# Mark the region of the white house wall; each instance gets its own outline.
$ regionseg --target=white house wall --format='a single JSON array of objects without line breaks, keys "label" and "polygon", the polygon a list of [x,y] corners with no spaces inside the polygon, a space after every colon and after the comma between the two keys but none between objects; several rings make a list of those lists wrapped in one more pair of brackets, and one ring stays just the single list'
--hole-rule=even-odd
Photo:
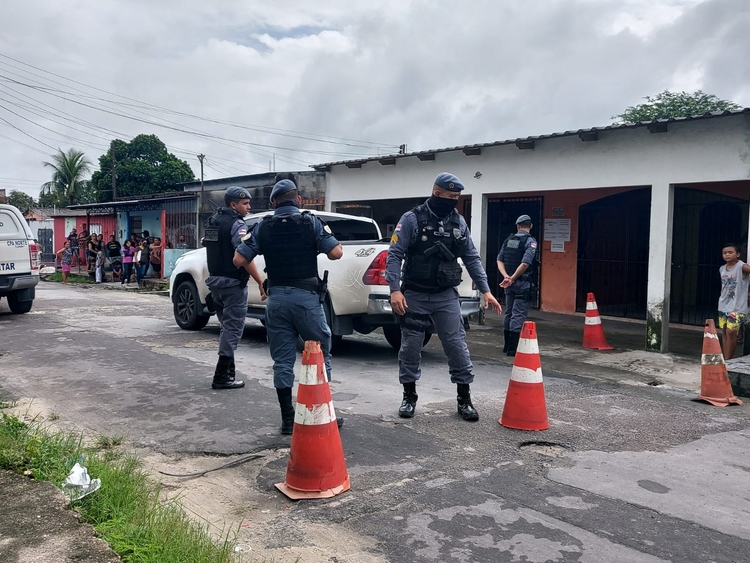
[{"label": "white house wall", "polygon": [[665,350],[667,343],[667,323],[669,296],[669,264],[671,260],[671,213],[673,186],[677,184],[750,180],[750,115],[739,114],[729,116],[670,123],[666,133],[651,133],[646,127],[600,131],[598,141],[582,141],[576,136],[537,140],[535,149],[520,150],[513,144],[482,148],[479,156],[466,156],[460,150],[435,154],[435,161],[420,161],[416,156],[396,159],[396,165],[382,165],[376,161],[363,163],[361,168],[350,169],[343,165],[334,165],[327,175],[327,206],[339,202],[397,199],[429,195],[435,175],[445,171],[457,175],[466,187],[464,194],[472,196],[472,238],[485,256],[487,194],[495,194],[631,186],[652,186],[652,203],[651,222],[649,280],[648,284],[649,348]]}]

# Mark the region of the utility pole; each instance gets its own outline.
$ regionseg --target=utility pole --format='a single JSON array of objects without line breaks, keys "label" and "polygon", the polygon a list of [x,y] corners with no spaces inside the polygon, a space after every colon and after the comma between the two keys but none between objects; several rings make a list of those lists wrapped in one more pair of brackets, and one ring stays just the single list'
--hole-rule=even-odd
[{"label": "utility pole", "polygon": [[197,157],[200,161],[201,175],[201,187],[200,196],[199,213],[203,212],[205,208],[204,201],[204,165],[203,167],[205,155],[200,153]]},{"label": "utility pole", "polygon": [[116,160],[115,155],[114,144],[113,142],[111,146],[112,168],[111,172],[112,176],[112,201],[116,201],[117,196],[116,175]]}]

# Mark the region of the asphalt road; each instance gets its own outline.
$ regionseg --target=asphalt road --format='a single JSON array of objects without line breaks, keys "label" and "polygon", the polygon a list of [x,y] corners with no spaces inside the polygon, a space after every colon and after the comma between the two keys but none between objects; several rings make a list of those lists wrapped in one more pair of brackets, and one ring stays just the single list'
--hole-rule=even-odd
[{"label": "asphalt road", "polygon": [[[341,529],[372,539],[372,555],[388,561],[533,562],[750,562],[750,417],[747,406],[723,409],[690,401],[691,394],[644,387],[626,386],[544,372],[551,429],[539,433],[512,431],[498,424],[510,372],[509,362],[486,345],[487,335],[480,326],[468,334],[485,342],[474,357],[476,380],[472,388],[480,422],[473,424],[460,420],[455,413],[455,387],[450,384],[439,343],[432,341],[425,351],[417,417],[407,422],[396,417],[401,391],[397,381],[396,354],[379,334],[349,338],[334,360],[333,398],[338,412],[348,419],[341,434],[353,490],[332,500],[292,504],[279,495],[277,503],[289,503],[289,509],[275,519],[267,538],[268,547],[308,542],[301,523],[320,524],[332,534]],[[4,300],[0,303],[0,393],[4,398],[39,397],[62,417],[96,433],[124,435],[137,445],[168,454],[232,454],[289,444],[277,431],[279,419],[264,328],[249,320],[237,357],[238,376],[248,381],[244,390],[217,392],[209,389],[219,328],[215,320],[197,334],[180,330],[172,319],[170,302],[163,296],[41,283],[31,314],[11,316]],[[273,493],[272,484],[283,479],[287,459],[270,461],[248,485]]]}]

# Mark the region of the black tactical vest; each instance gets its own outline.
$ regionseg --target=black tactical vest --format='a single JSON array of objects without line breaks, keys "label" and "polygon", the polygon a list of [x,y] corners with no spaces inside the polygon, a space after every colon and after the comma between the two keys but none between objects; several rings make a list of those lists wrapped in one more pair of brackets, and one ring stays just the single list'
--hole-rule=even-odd
[{"label": "black tactical vest", "polygon": [[426,203],[416,207],[412,210],[418,221],[417,236],[408,249],[403,274],[404,289],[426,292],[438,292],[450,287],[457,287],[461,282],[461,268],[456,259],[464,254],[467,239],[460,229],[460,215],[454,210],[444,221],[439,221],[430,211]]},{"label": "black tactical vest", "polygon": [[[504,254],[504,261],[506,271],[511,277],[522,262],[526,249],[526,245],[530,234],[523,231],[519,231],[506,239],[503,244]],[[536,260],[532,260],[532,262],[524,273],[521,279],[528,280],[533,272],[534,265]]]},{"label": "black tactical vest", "polygon": [[307,211],[299,213],[272,215],[265,217],[256,230],[259,246],[265,258],[269,287],[278,286],[300,287],[317,291],[318,270],[317,265],[318,250],[316,241],[313,216]]},{"label": "black tactical vest", "polygon": [[209,274],[213,276],[220,276],[237,279],[244,283],[249,279],[249,275],[245,269],[234,266],[233,261],[235,249],[232,243],[232,228],[235,223],[242,218],[238,213],[229,208],[222,207],[204,223],[205,233],[202,244],[206,249]]}]

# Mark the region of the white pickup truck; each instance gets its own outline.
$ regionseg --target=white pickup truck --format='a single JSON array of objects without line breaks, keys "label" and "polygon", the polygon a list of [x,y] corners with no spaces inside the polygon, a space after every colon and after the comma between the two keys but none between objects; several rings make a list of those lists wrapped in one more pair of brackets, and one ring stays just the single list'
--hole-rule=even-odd
[{"label": "white pickup truck", "polygon": [[27,222],[19,210],[15,206],[0,204],[0,298],[7,297],[9,307],[12,313],[17,314],[27,313],[31,310],[35,296],[35,287],[39,281],[39,253],[32,234]]},{"label": "white pickup truck", "polygon": [[[331,261],[322,253],[318,259],[320,275],[328,269],[328,294],[324,306],[333,335],[333,342],[336,346],[343,336],[356,332],[367,334],[381,326],[388,342],[396,349],[400,348],[401,334],[397,319],[391,309],[389,298],[390,292],[385,276],[388,241],[382,239],[378,225],[372,219],[335,213],[311,211],[329,226],[344,248],[343,259]],[[210,293],[205,283],[208,274],[205,248],[186,253],[179,258],[170,277],[170,292],[175,319],[179,327],[188,330],[200,330],[206,325],[213,310]],[[464,269],[463,281],[458,288],[461,304],[461,313],[464,318],[479,311],[480,299]],[[247,316],[264,322],[266,308],[252,279],[249,283]],[[246,223],[251,228],[272,211],[247,216]],[[262,255],[253,260],[262,273],[266,265]],[[431,337],[428,332],[424,343]]]}]

